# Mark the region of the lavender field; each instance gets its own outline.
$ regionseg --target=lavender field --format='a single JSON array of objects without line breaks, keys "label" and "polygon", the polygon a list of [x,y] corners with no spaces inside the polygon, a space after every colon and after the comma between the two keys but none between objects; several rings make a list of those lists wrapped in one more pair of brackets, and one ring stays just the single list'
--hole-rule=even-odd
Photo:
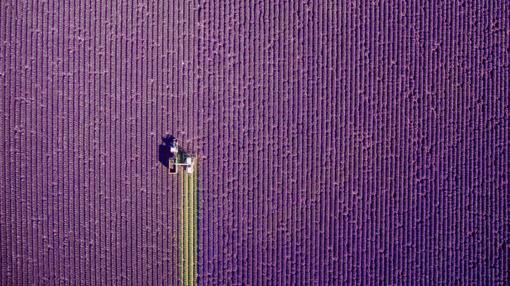
[{"label": "lavender field", "polygon": [[0,8],[0,285],[179,285],[179,201],[182,194],[177,175],[172,177],[158,159],[158,147],[168,133],[177,137],[185,149],[198,156],[198,242],[196,260],[198,285],[510,285],[510,1],[270,1],[132,0],[122,1],[2,0]]}]

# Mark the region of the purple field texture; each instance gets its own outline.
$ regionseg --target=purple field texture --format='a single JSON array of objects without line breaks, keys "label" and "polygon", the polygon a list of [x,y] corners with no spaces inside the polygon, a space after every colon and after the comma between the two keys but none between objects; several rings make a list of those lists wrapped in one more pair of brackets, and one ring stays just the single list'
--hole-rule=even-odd
[{"label": "purple field texture", "polygon": [[158,147],[164,135],[174,134],[188,151],[199,156],[198,284],[209,285],[510,285],[510,1],[257,1],[172,1],[2,0],[0,10],[0,285],[179,285],[179,183],[158,160]]}]

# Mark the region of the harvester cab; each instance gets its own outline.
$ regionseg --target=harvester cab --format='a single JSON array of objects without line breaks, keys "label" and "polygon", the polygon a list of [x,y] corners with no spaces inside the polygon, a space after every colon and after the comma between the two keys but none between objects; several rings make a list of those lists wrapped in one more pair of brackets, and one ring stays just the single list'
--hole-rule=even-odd
[{"label": "harvester cab", "polygon": [[193,157],[186,153],[179,145],[177,140],[172,136],[169,138],[173,138],[169,141],[170,149],[170,153],[168,166],[170,174],[177,174],[179,167],[183,167],[188,174],[193,173],[194,169],[194,165],[195,163]]}]

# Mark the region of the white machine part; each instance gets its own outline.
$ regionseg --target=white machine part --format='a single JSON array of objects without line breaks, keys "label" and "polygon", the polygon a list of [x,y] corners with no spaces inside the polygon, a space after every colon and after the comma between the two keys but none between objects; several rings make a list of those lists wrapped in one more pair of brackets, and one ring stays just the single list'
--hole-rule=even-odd
[{"label": "white machine part", "polygon": [[193,158],[189,157],[187,158],[186,159],[186,170],[188,174],[194,173],[193,172],[194,169]]}]

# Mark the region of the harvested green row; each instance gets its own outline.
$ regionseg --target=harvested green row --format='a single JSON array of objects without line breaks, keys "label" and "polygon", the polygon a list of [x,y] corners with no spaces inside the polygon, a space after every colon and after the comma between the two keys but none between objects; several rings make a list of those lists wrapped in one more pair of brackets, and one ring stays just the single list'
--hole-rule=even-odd
[{"label": "harvested green row", "polygon": [[180,252],[180,269],[181,285],[196,285],[196,265],[197,231],[197,170],[196,166],[194,172],[190,174],[182,171],[180,176],[182,189],[181,206]]}]

